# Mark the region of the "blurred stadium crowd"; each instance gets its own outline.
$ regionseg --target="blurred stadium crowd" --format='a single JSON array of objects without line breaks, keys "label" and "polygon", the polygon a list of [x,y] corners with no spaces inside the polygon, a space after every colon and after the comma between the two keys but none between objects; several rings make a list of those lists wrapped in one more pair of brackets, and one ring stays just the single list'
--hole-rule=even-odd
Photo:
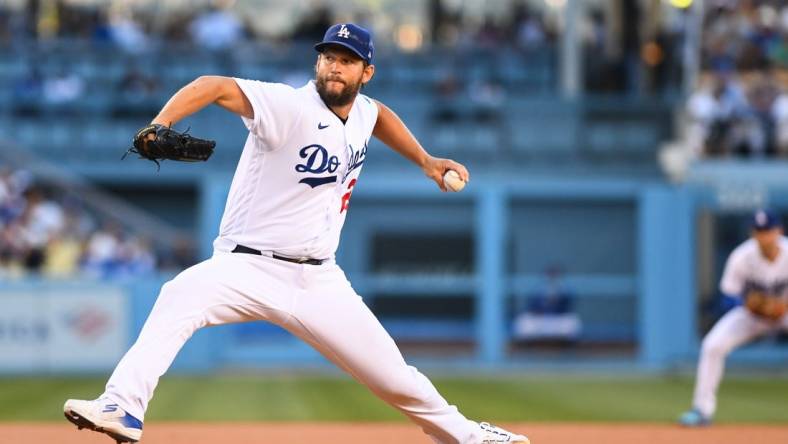
[{"label": "blurred stadium crowd", "polygon": [[705,17],[702,39],[702,66],[704,72],[697,90],[688,98],[687,111],[693,123],[689,135],[690,143],[697,156],[753,156],[757,157],[788,156],[788,63],[788,5],[783,1],[770,0],[760,1],[742,1],[718,0],[711,2]]},{"label": "blurred stadium crowd", "polygon": [[0,279],[12,279],[35,275],[41,275],[51,278],[65,278],[77,275],[100,279],[121,279],[150,274],[157,270],[180,268],[190,265],[193,260],[187,248],[183,250],[156,251],[150,239],[123,227],[119,220],[100,216],[86,207],[79,197],[41,181],[27,170],[6,168],[0,165]]},{"label": "blurred stadium crowd", "polygon": [[[555,53],[564,24],[563,10],[566,0],[512,0],[492,3],[475,1],[429,0],[408,2],[419,6],[417,11],[404,11],[393,1],[384,1],[371,5],[364,2],[307,2],[294,2],[288,5],[250,2],[256,9],[235,0],[208,0],[185,4],[177,2],[115,1],[18,0],[0,5],[0,47],[23,48],[30,51],[35,65],[35,53],[65,41],[80,45],[90,44],[89,49],[114,48],[121,51],[120,56],[149,55],[175,49],[185,52],[202,51],[225,57],[221,62],[233,70],[233,53],[253,51],[248,46],[266,49],[287,47],[299,43],[311,44],[320,39],[328,26],[339,21],[352,21],[370,27],[375,32],[377,52],[410,53],[428,51],[451,51],[463,56],[471,53],[502,54],[507,57],[522,58],[522,62],[541,64],[539,53],[552,52],[553,58],[547,63],[556,64]],[[620,14],[631,19],[616,21],[603,1],[596,0],[584,6],[579,31],[586,66],[584,82],[586,91],[602,93],[629,92],[673,93],[680,80],[682,41],[685,32],[680,14],[659,19],[645,31],[639,28],[640,18],[652,12],[639,6],[637,1],[622,1]],[[68,76],[73,84],[76,74],[65,69],[61,72],[46,72],[46,76]],[[463,65],[463,58],[448,68],[460,72],[474,69]],[[273,17],[283,17],[281,10],[288,10],[284,26]],[[29,76],[34,80],[42,73],[30,72]],[[272,14],[260,13],[268,5]],[[557,85],[558,75],[554,74],[551,82]],[[435,58],[435,64],[440,65],[445,59]],[[487,63],[484,56],[478,62]]]},{"label": "blurred stadium crowd", "polygon": [[558,22],[530,8],[527,1],[507,2],[506,12],[502,19],[489,15],[481,17],[469,16],[451,2],[436,0],[423,2],[429,15],[429,29],[424,31],[406,26],[381,32],[381,27],[391,28],[392,24],[383,22],[360,6],[351,11],[335,11],[330,4],[315,2],[290,25],[276,32],[255,25],[256,16],[251,16],[236,8],[233,0],[202,1],[185,8],[165,10],[154,5],[140,6],[141,2],[74,2],[64,0],[30,0],[15,8],[0,3],[0,44],[14,44],[58,38],[88,40],[96,44],[111,44],[131,53],[141,53],[163,44],[191,44],[211,50],[230,50],[235,45],[252,40],[278,44],[296,41],[314,42],[321,39],[327,27],[337,21],[351,21],[365,24],[376,29],[376,42],[385,47],[394,43],[406,50],[421,46],[425,34],[431,43],[454,46],[480,46],[495,49],[503,45],[526,47],[538,46],[556,39]]},{"label": "blurred stadium crowd", "polygon": [[[192,7],[168,9],[154,5],[140,6],[143,2],[87,2],[31,0],[14,2],[16,7],[0,4],[0,46],[14,61],[0,67],[0,81],[7,78],[10,88],[0,96],[8,95],[10,113],[17,118],[97,114],[102,117],[144,119],[155,113],[169,94],[199,74],[233,75],[300,86],[311,76],[312,44],[320,39],[328,26],[338,20],[354,20],[375,28],[377,51],[410,54],[424,47],[448,49],[449,53],[435,54],[431,66],[425,66],[420,60],[404,61],[405,66],[381,69],[371,87],[376,92],[397,90],[405,83],[426,98],[436,97],[436,120],[457,121],[460,113],[442,112],[446,106],[457,106],[456,101],[467,99],[483,108],[478,114],[482,120],[494,117],[492,109],[500,105],[504,90],[545,91],[555,90],[555,62],[552,50],[556,38],[557,16],[534,10],[522,1],[509,2],[504,15],[479,17],[438,1],[423,2],[430,22],[423,29],[410,24],[391,24],[357,6],[349,11],[335,11],[333,4],[315,2],[314,8],[294,14],[292,25],[275,33],[254,24],[261,16],[245,14],[234,1],[203,1]],[[465,58],[450,53],[459,49],[476,51],[477,67],[464,69]],[[385,55],[375,63],[386,63]],[[421,78],[412,78],[417,71]]]}]

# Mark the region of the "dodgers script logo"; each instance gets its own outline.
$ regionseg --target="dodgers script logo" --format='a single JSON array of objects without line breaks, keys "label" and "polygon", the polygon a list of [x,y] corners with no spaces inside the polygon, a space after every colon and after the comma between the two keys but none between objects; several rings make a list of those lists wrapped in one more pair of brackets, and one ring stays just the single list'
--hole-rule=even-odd
[{"label": "dodgers script logo", "polygon": [[[330,173],[335,173],[340,164],[338,157],[334,155],[329,156],[327,149],[320,145],[316,144],[312,144],[302,148],[299,152],[299,156],[306,161],[295,166],[295,170],[300,173],[322,174],[327,172]],[[299,183],[303,183],[308,185],[313,188],[322,185],[336,182],[337,178],[336,173],[335,175],[320,177],[307,177],[300,180]]]},{"label": "dodgers script logo", "polygon": [[363,164],[367,153],[368,141],[365,141],[363,148],[359,151],[355,151],[351,145],[348,145],[349,154],[348,157],[348,167],[343,177],[342,182],[344,183],[350,173],[356,169],[360,168]]},{"label": "dodgers script logo", "polygon": [[788,280],[777,280],[771,283],[761,282],[754,280],[747,280],[745,283],[745,294],[752,290],[764,292],[779,296],[781,296],[788,293]]}]

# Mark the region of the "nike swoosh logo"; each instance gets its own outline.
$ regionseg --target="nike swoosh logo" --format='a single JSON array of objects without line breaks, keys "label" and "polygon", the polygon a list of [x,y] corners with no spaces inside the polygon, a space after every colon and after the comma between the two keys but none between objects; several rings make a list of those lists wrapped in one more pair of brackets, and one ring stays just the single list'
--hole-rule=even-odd
[{"label": "nike swoosh logo", "polygon": [[318,129],[321,130],[328,127],[329,125],[330,124],[323,125],[319,121],[318,125]]}]

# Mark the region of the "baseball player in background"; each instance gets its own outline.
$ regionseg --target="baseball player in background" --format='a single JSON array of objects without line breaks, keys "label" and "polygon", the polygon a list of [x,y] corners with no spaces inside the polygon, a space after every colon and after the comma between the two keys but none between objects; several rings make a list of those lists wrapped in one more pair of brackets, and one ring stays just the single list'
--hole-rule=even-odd
[{"label": "baseball player in background", "polygon": [[752,229],[751,238],[740,245],[732,252],[726,264],[720,285],[723,294],[742,300],[743,304],[730,310],[716,323],[703,340],[697,372],[692,409],[681,416],[679,421],[683,425],[691,427],[710,425],[717,405],[716,394],[723,375],[725,360],[728,354],[738,347],[768,333],[788,329],[788,316],[785,316],[788,297],[788,239],[784,236],[781,222],[776,214],[769,210],[759,210],[754,213],[751,224]]},{"label": "baseball player in background", "polygon": [[369,31],[350,23],[331,26],[317,49],[316,78],[297,90],[282,84],[203,75],[174,94],[151,123],[170,126],[213,103],[240,116],[249,131],[231,186],[212,258],[190,267],[165,284],[137,340],[120,361],[97,400],[67,400],[63,408],[67,418],[76,425],[107,434],[119,442],[137,442],[141,437],[145,411],[160,377],[166,372],[180,349],[197,329],[208,326],[258,320],[270,321],[305,341],[419,426],[436,443],[455,444],[529,443],[527,438],[488,424],[470,421],[444,399],[429,380],[415,368],[407,365],[396,345],[353,288],[334,259],[342,228],[372,135],[417,165],[445,192],[444,174],[453,169],[466,183],[470,177],[463,164],[430,156],[396,115],[384,105],[360,93],[360,88],[374,77],[373,44]]}]

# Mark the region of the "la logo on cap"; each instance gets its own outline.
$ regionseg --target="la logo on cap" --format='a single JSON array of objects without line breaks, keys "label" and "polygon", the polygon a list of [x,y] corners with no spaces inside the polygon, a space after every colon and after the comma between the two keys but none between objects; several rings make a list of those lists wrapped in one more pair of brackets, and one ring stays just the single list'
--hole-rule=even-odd
[{"label": "la logo on cap", "polygon": [[756,215],[756,221],[758,225],[765,225],[767,222],[767,216],[765,212],[763,211],[759,211]]},{"label": "la logo on cap", "polygon": [[346,39],[350,37],[350,33],[346,26],[346,25],[343,24],[337,34],[339,37],[346,38]]}]

